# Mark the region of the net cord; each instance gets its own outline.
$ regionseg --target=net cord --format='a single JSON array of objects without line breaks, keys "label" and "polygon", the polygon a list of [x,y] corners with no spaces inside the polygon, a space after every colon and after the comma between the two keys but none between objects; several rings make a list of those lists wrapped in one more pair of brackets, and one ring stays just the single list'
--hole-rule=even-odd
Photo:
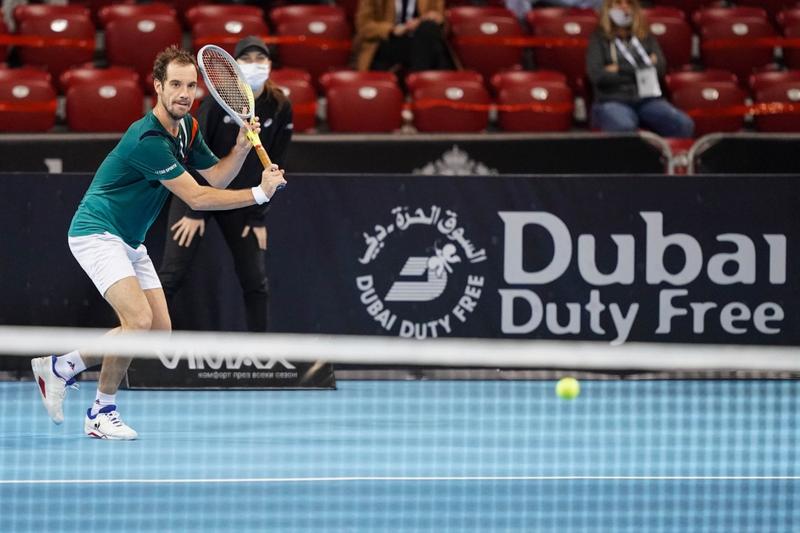
[{"label": "net cord", "polygon": [[167,332],[147,331],[104,336],[106,330],[78,328],[59,328],[20,326],[0,326],[0,353],[12,355],[37,355],[68,352],[77,348],[84,354],[130,356],[140,359],[210,357],[284,358],[291,361],[316,361],[322,359],[332,362],[349,364],[438,366],[623,370],[631,369],[661,371],[688,370],[733,371],[738,370],[800,372],[800,351],[797,347],[630,343],[617,346],[604,342],[438,338],[422,340],[376,336],[315,335],[262,333],[206,332]]}]

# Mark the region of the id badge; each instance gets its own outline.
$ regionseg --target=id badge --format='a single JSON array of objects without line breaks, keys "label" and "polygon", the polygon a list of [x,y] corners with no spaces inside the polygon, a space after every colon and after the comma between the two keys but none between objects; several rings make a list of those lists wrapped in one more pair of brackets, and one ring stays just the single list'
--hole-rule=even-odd
[{"label": "id badge", "polygon": [[662,92],[660,88],[657,71],[655,67],[648,67],[644,68],[636,69],[636,75],[638,94],[640,98],[662,97]]}]

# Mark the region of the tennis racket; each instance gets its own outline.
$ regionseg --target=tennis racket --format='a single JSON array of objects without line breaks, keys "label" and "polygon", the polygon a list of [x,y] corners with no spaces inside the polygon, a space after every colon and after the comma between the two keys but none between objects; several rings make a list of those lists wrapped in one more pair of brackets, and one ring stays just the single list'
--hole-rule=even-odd
[{"label": "tennis racket", "polygon": [[[223,49],[214,45],[205,45],[198,51],[198,64],[209,91],[216,101],[240,127],[246,128],[247,123],[254,124],[254,96],[251,88],[247,82],[236,61]],[[265,170],[273,164],[262,145],[258,134],[248,128],[246,136],[253,146]]]}]

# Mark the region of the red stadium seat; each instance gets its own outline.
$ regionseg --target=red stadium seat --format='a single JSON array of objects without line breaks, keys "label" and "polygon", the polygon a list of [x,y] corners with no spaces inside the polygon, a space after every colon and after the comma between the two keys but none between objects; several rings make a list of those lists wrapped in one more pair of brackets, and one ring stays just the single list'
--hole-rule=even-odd
[{"label": "red stadium seat", "polygon": [[[56,93],[52,85],[52,77],[47,71],[29,67],[17,69],[0,69],[0,132],[46,132],[54,127],[56,115]],[[32,106],[32,108],[15,110],[6,108],[8,104],[19,104]]]},{"label": "red stadium seat", "polygon": [[677,18],[683,20],[688,20],[687,13],[678,7],[668,6],[659,4],[651,7],[643,8],[642,11],[649,20],[653,20],[653,17],[660,18]]},{"label": "red stadium seat", "polygon": [[99,10],[98,16],[100,24],[104,27],[113,20],[150,15],[166,15],[176,17],[176,12],[174,7],[164,3],[155,2],[147,4],[119,4],[106,6]]},{"label": "red stadium seat", "polygon": [[720,3],[718,0],[658,0],[656,5],[659,7],[669,7],[677,9],[681,11],[688,16],[700,9],[706,7]]},{"label": "red stadium seat", "polygon": [[483,76],[478,72],[470,70],[447,71],[445,70],[436,70],[434,71],[421,71],[408,74],[405,78],[405,84],[409,91],[412,92],[420,88],[451,82],[467,82],[483,84],[484,80]]},{"label": "red stadium seat", "polygon": [[677,69],[690,63],[692,59],[692,29],[679,10],[667,8],[646,9],[645,12],[651,33],[656,37],[665,56],[668,68]]},{"label": "red stadium seat", "polygon": [[320,86],[326,91],[334,86],[341,85],[346,85],[354,83],[371,82],[383,82],[393,84],[397,84],[397,78],[392,72],[382,71],[371,71],[363,72],[352,70],[342,70],[324,73],[319,80]]},{"label": "red stadium seat", "polygon": [[71,68],[60,75],[59,83],[65,90],[74,85],[85,82],[90,82],[98,80],[113,81],[118,81],[122,80],[137,83],[141,83],[140,76],[135,70],[125,67],[111,67],[102,69],[91,66]]},{"label": "red stadium seat", "polygon": [[773,19],[777,17],[778,13],[785,9],[793,7],[797,5],[797,0],[736,0],[736,6],[747,6],[761,8],[767,11],[768,15]]},{"label": "red stadium seat", "polygon": [[70,0],[69,4],[73,5],[86,7],[90,11],[93,22],[98,25],[102,24],[100,13],[105,8],[113,5],[118,6],[131,6],[135,5],[135,0]]},{"label": "red stadium seat", "polygon": [[476,44],[460,44],[459,39],[465,37],[519,37],[523,35],[523,30],[513,12],[504,8],[492,7],[463,6],[449,9],[446,16],[450,26],[452,49],[465,68],[480,72],[487,79],[500,70],[512,68],[521,64],[524,50],[520,47],[497,44],[491,45],[482,43]]},{"label": "red stadium seat", "polygon": [[780,70],[776,71],[760,72],[752,75],[749,80],[749,86],[752,93],[754,94],[778,83],[787,82],[796,82],[800,81],[800,70]]},{"label": "red stadium seat", "polygon": [[[317,95],[308,73],[298,69],[280,69],[272,72],[270,80],[283,91],[292,104],[293,116],[293,127],[295,132],[303,132],[314,129],[316,124]],[[297,75],[298,72],[305,72],[307,79]]]},{"label": "red stadium seat", "polygon": [[460,81],[448,82],[421,87],[413,91],[414,115],[413,124],[419,132],[477,132],[485,130],[488,125],[488,114],[487,110],[461,109],[444,105],[428,106],[427,103],[451,102],[455,107],[459,104],[471,104],[488,105],[490,101],[489,94],[482,83]]},{"label": "red stadium seat", "polygon": [[89,10],[83,6],[69,5],[62,6],[50,5],[20,5],[15,8],[14,15],[18,25],[17,33],[26,36],[72,39],[80,42],[83,46],[47,46],[41,47],[19,46],[20,60],[27,66],[41,66],[47,68],[55,78],[72,66],[92,61],[94,54],[95,27],[91,19]]},{"label": "red stadium seat", "polygon": [[[270,16],[278,36],[302,36],[342,41],[349,41],[352,36],[352,31],[343,9],[337,6],[327,5],[290,5],[272,9]],[[280,44],[277,48],[277,59],[282,67],[301,68],[308,70],[316,81],[323,72],[343,69],[347,67],[351,51],[349,47],[341,47],[325,48],[316,43],[309,44],[298,43],[296,44]]]},{"label": "red stadium seat", "polygon": [[[110,65],[130,67],[137,71],[144,81],[152,69],[155,58],[162,50],[171,45],[180,45],[182,40],[182,32],[179,22],[174,16],[161,14],[134,15],[123,18],[111,18],[106,27],[106,54]],[[145,87],[146,91],[151,88]]]},{"label": "red stadium seat", "polygon": [[287,81],[294,80],[304,81],[311,84],[313,80],[309,72],[303,69],[282,68],[273,70],[270,75],[270,79],[277,84]]},{"label": "red stadium seat", "polygon": [[[795,69],[800,69],[800,48],[796,47],[783,47],[783,62],[788,68]],[[791,19],[786,19],[786,24],[783,28],[783,33],[784,37],[789,38],[796,39],[800,38],[800,12],[799,10],[797,20]]]},{"label": "red stadium seat", "polygon": [[502,89],[508,86],[514,86],[525,83],[544,82],[556,82],[565,84],[568,83],[566,75],[561,72],[548,70],[527,71],[519,70],[499,72],[491,78],[490,83],[494,91],[498,92]]},{"label": "red stadium seat", "polygon": [[709,69],[702,71],[678,71],[670,73],[666,75],[666,83],[668,91],[671,93],[686,86],[690,86],[700,82],[724,82],[737,83],[737,77],[731,72],[726,70],[716,69]]},{"label": "red stadium seat", "polygon": [[[772,46],[755,46],[750,39],[762,37],[776,37],[776,32],[767,19],[765,11],[757,8],[712,8],[695,13],[694,20],[700,26],[701,44],[701,54],[704,65],[709,68],[719,68],[729,70],[735,73],[741,82],[746,81],[752,72],[773,62],[774,58],[774,50]],[[713,46],[713,41],[718,39],[740,41],[741,45],[718,48]]]},{"label": "red stadium seat", "polygon": [[392,132],[400,129],[402,125],[402,112],[404,97],[396,82],[379,81],[366,78],[362,80],[356,79],[349,81],[340,80],[331,83],[330,88],[326,90],[327,106],[327,122],[331,132]]},{"label": "red stadium seat", "polygon": [[[744,104],[745,94],[737,85],[731,82],[700,82],[695,84],[683,86],[672,94],[672,102],[679,108],[685,111],[694,110],[717,110],[722,111],[733,106],[740,106]],[[695,128],[695,133],[697,137],[710,133],[721,132],[735,132],[741,130],[744,124],[744,114],[737,114],[732,116],[721,113],[719,116],[694,116]]]},{"label": "red stadium seat", "polygon": [[540,104],[559,105],[563,106],[564,110],[536,110],[510,109],[504,110],[501,106],[498,113],[498,124],[503,131],[562,132],[567,131],[572,127],[573,105],[573,93],[566,83],[554,81],[527,81],[513,82],[507,81],[499,91],[497,102],[500,106],[524,104]]},{"label": "red stadium seat", "polygon": [[190,27],[202,22],[210,22],[222,20],[235,20],[239,18],[257,18],[264,19],[264,11],[260,7],[254,6],[223,4],[205,4],[195,6],[187,10],[185,14],[186,19]]},{"label": "red stadium seat", "polygon": [[228,53],[233,54],[237,42],[243,38],[251,35],[264,36],[269,35],[269,30],[264,20],[259,17],[247,17],[220,18],[216,20],[211,20],[198,22],[192,26],[193,47],[196,51],[206,44],[214,44],[225,49]]},{"label": "red stadium seat", "polygon": [[[142,117],[144,99],[140,84],[125,77],[114,79],[107,77],[99,77],[94,79],[84,78],[73,80],[66,92],[66,107],[67,123],[70,131],[91,132],[123,132],[135,121]],[[114,111],[106,112],[99,112],[104,109]]]},{"label": "red stadium seat", "polygon": [[[5,22],[4,17],[2,10],[0,10],[0,35],[9,35],[8,28]],[[6,45],[0,44],[0,63],[4,63],[7,57],[8,51],[8,46]]]},{"label": "red stadium seat", "polygon": [[[758,85],[758,89],[755,93],[755,103],[771,103],[778,102],[800,106],[800,75],[797,79],[769,82],[762,78]],[[789,132],[796,133],[800,132],[800,113],[787,113],[785,114],[776,114],[756,115],[754,121],[757,130],[765,132]]]},{"label": "red stadium seat", "polygon": [[[535,9],[528,12],[527,20],[535,36],[544,37],[588,38],[594,31],[597,25],[597,15],[591,10],[576,10],[552,8]],[[535,61],[538,68],[550,70],[557,70],[565,73],[572,88],[581,93],[585,92],[586,66],[586,45],[575,47],[568,47],[538,48],[534,50]]]},{"label": "red stadium seat", "polygon": [[784,29],[791,26],[795,26],[800,24],[800,5],[797,7],[789,8],[784,10],[780,12],[776,15],[776,20],[780,28]]}]

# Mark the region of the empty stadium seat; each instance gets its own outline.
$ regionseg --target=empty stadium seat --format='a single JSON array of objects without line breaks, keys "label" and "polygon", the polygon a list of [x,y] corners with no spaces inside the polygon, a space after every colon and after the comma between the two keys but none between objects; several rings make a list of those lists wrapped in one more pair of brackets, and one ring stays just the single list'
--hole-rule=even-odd
[{"label": "empty stadium seat", "polygon": [[[745,95],[739,86],[731,82],[701,82],[694,84],[688,84],[676,90],[672,95],[671,102],[684,111],[699,110],[712,113],[708,116],[692,116],[695,123],[695,136],[699,137],[708,133],[723,132],[735,132],[741,130],[744,124],[744,113],[727,114],[726,109],[744,104]],[[720,111],[719,115],[714,115],[714,111]]]},{"label": "empty stadium seat", "polygon": [[779,26],[783,29],[787,27],[800,24],[800,2],[794,7],[790,7],[779,12],[776,16],[776,20]]},{"label": "empty stadium seat", "polygon": [[322,75],[319,80],[320,85],[324,90],[328,90],[334,86],[339,85],[346,85],[354,83],[369,82],[385,82],[391,84],[397,84],[397,79],[393,73],[385,71],[371,71],[363,72],[352,70],[341,70],[337,71],[328,72]]},{"label": "empty stadium seat", "polygon": [[295,80],[304,81],[311,84],[313,80],[309,72],[303,69],[285,68],[272,70],[270,77],[271,80],[276,83],[280,83],[286,81]]},{"label": "empty stadium seat", "polygon": [[752,75],[749,80],[749,86],[752,93],[754,94],[770,86],[783,82],[795,82],[800,81],[800,70],[779,70],[773,71],[759,72]]},{"label": "empty stadium seat", "polygon": [[[0,132],[46,132],[54,127],[56,115],[56,93],[53,87],[51,74],[38,68],[24,67],[17,69],[0,68]],[[15,105],[30,106],[13,109]]]},{"label": "empty stadium seat", "polygon": [[185,16],[190,28],[199,23],[242,18],[257,18],[264,19],[264,11],[260,7],[254,6],[223,4],[203,4],[192,7],[186,11]]},{"label": "empty stadium seat", "polygon": [[132,123],[143,116],[144,97],[140,84],[136,81],[132,81],[127,75],[116,78],[106,75],[96,77],[82,77],[73,79],[66,91],[66,115],[68,127],[71,131],[88,132],[124,132]]},{"label": "empty stadium seat", "polygon": [[[302,36],[340,41],[351,41],[352,31],[344,10],[338,6],[326,5],[289,5],[273,9],[269,15],[278,36]],[[322,73],[332,70],[339,70],[347,67],[351,52],[350,46],[321,47],[318,43],[289,43],[277,45],[277,58],[281,67],[300,68],[308,70],[316,81]]]},{"label": "empty stadium seat", "polygon": [[[755,45],[751,39],[763,37],[769,38],[778,36],[767,18],[764,10],[756,8],[742,8],[714,8],[695,13],[693,18],[700,28],[702,61],[706,67],[726,69],[735,73],[741,82],[745,83],[752,71],[774,62],[774,48],[770,45]],[[718,48],[713,45],[715,41],[720,39],[733,42],[740,41],[740,45],[734,44]]]},{"label": "empty stadium seat", "polygon": [[[0,10],[0,35],[5,35],[9,34],[8,28],[5,22],[4,17],[2,10]],[[5,62],[8,52],[8,46],[4,44],[0,44],[0,63]]]},{"label": "empty stadium seat", "polygon": [[498,92],[507,86],[514,86],[522,83],[543,82],[551,82],[568,83],[566,75],[562,72],[547,70],[528,71],[520,70],[512,70],[497,73],[491,78],[490,83],[494,91]]},{"label": "empty stadium seat", "polygon": [[[450,81],[442,83],[429,85],[418,88],[412,92],[414,125],[419,132],[477,132],[485,130],[488,125],[488,111],[484,109],[461,109],[440,104],[445,103],[451,103],[455,106],[462,104],[477,104],[481,106],[487,106],[490,102],[489,94],[482,83],[463,81]],[[434,103],[438,105],[428,105]]]},{"label": "empty stadium seat", "polygon": [[259,17],[241,17],[221,18],[214,20],[206,20],[195,23],[192,27],[193,48],[196,51],[206,44],[214,44],[223,48],[229,53],[233,54],[237,42],[245,37],[253,35],[262,37],[268,35],[269,31],[265,21]]},{"label": "empty stadium seat", "polygon": [[14,11],[14,17],[17,22],[17,34],[25,36],[70,39],[76,40],[74,45],[66,44],[59,46],[48,45],[40,47],[30,46],[19,46],[20,61],[27,66],[41,66],[47,68],[55,78],[72,66],[92,61],[94,54],[95,27],[90,17],[90,12],[86,7],[75,5],[18,5]]},{"label": "empty stadium seat", "polygon": [[657,0],[656,5],[660,7],[670,7],[681,10],[683,12],[688,16],[700,9],[712,5],[718,4],[719,0]]},{"label": "empty stadium seat", "polygon": [[[547,8],[528,11],[527,20],[535,36],[544,37],[559,37],[588,39],[597,26],[597,16],[593,11],[568,9]],[[534,53],[535,61],[537,68],[562,71],[566,74],[569,82],[573,89],[581,93],[585,93],[586,65],[586,44],[581,46],[571,47],[535,48]]]},{"label": "empty stadium seat", "polygon": [[[567,131],[571,128],[573,113],[573,97],[571,89],[565,82],[553,81],[506,81],[499,90],[497,102],[499,106],[498,115],[498,125],[503,131],[553,132]],[[505,105],[516,106],[530,104],[540,104],[558,106],[560,109],[544,110],[516,108],[504,109]]]},{"label": "empty stadium seat", "polygon": [[736,0],[736,6],[747,6],[761,8],[765,10],[772,19],[776,18],[779,12],[785,9],[793,7],[797,5],[797,0]]},{"label": "empty stadium seat", "polygon": [[[768,78],[762,78],[757,84],[758,90],[754,91],[756,104],[769,103],[782,103],[800,107],[800,75],[795,79],[786,79],[778,81],[768,81]],[[784,114],[756,114],[754,121],[757,130],[767,132],[789,132],[796,133],[800,132],[800,112],[788,112]]]},{"label": "empty stadium seat", "polygon": [[104,27],[111,21],[116,19],[134,17],[140,17],[144,15],[170,15],[176,18],[176,12],[175,8],[167,4],[157,2],[146,4],[118,4],[106,6],[99,10],[98,16],[100,24]]},{"label": "empty stadium seat", "polygon": [[481,84],[485,83],[482,75],[476,71],[468,70],[449,71],[443,70],[435,70],[433,71],[420,71],[408,74],[405,78],[405,85],[411,93],[419,88],[451,82],[468,82]]},{"label": "empty stadium seat", "polygon": [[523,31],[514,13],[504,8],[492,7],[464,6],[448,9],[446,15],[450,28],[452,49],[465,68],[478,71],[487,79],[500,70],[512,68],[521,64],[524,48],[499,44],[461,44],[459,39],[466,37],[519,37],[523,35]]},{"label": "empty stadium seat", "polygon": [[666,75],[666,84],[668,92],[673,93],[677,90],[700,82],[723,82],[738,83],[737,77],[730,71],[719,69],[707,69],[702,71],[694,71],[690,70],[671,72]]},{"label": "empty stadium seat", "polygon": [[66,89],[73,85],[84,82],[89,82],[99,80],[118,81],[122,80],[137,83],[141,82],[139,74],[133,69],[126,67],[120,67],[98,68],[90,66],[72,68],[62,73],[59,80],[60,86]]},{"label": "empty stadium seat", "polygon": [[644,9],[651,33],[656,37],[665,56],[668,68],[677,69],[692,62],[692,29],[681,10],[666,8]]},{"label": "empty stadium seat", "polygon": [[[796,39],[800,38],[800,8],[785,10],[780,13],[777,18],[779,26],[780,26],[784,37],[792,39]],[[796,69],[800,68],[800,47],[790,46],[783,47],[783,60],[785,65],[789,68]]]},{"label": "empty stadium seat", "polygon": [[98,25],[101,25],[101,18],[100,14],[102,10],[113,5],[116,6],[123,6],[125,5],[130,6],[135,5],[135,0],[70,0],[68,5],[74,5],[86,7],[90,11],[93,22]]},{"label": "empty stadium seat", "polygon": [[[144,81],[152,70],[154,61],[159,52],[171,45],[180,45],[182,40],[182,32],[179,22],[174,16],[166,14],[139,14],[126,17],[112,17],[106,25],[106,55],[110,65],[130,67],[137,71]],[[145,87],[146,91],[151,88]]]},{"label": "empty stadium seat", "polygon": [[327,123],[332,132],[390,132],[401,129],[402,124],[402,112],[404,95],[395,81],[390,82],[381,80],[353,78],[346,82],[343,78],[331,83],[325,92],[327,100]]}]

